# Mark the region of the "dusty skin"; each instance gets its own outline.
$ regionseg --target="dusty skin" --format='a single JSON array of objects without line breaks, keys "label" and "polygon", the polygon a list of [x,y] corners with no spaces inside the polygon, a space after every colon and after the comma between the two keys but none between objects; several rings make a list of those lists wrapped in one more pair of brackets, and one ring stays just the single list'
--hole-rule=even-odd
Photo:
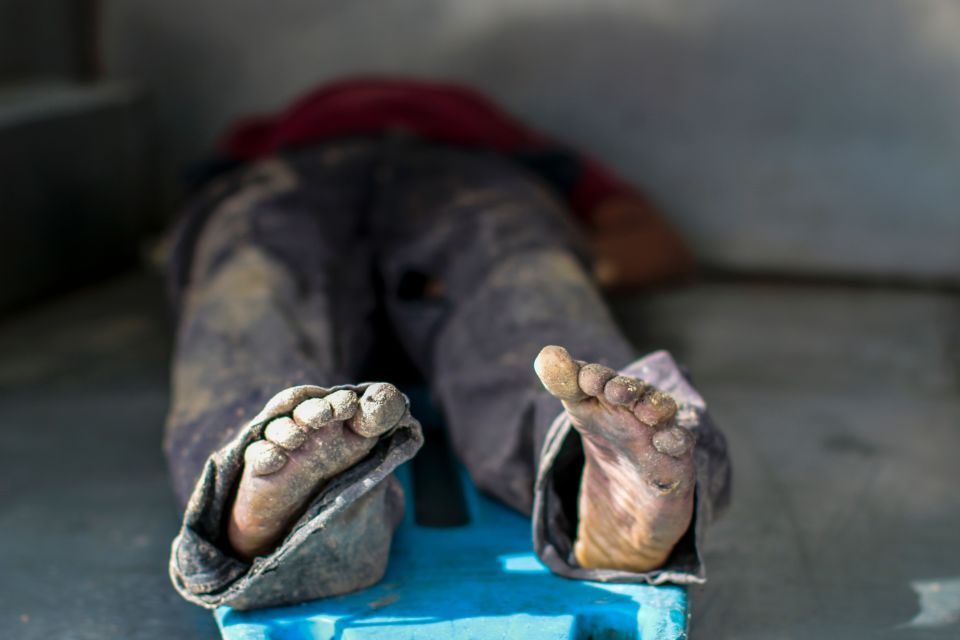
[{"label": "dusty skin", "polygon": [[[692,456],[694,436],[673,422],[677,407],[671,397],[636,379],[621,376],[608,367],[574,360],[563,347],[547,346],[537,356],[534,367],[546,390],[560,399],[582,439],[586,458],[579,499],[579,522],[574,550],[579,564],[586,568],[611,568],[641,572],[661,567],[692,519],[695,470]],[[263,439],[250,444],[246,450],[244,467],[228,525],[228,537],[236,554],[247,561],[274,550],[317,491],[328,480],[360,461],[373,448],[379,436],[394,426],[405,412],[405,400],[393,385],[380,383],[369,386],[361,397],[346,389],[302,402],[289,415],[276,418],[266,425]]]},{"label": "dusty skin", "polygon": [[358,462],[371,451],[380,436],[398,423],[406,409],[404,397],[392,384],[376,383],[367,388],[360,398],[353,391],[341,390],[321,398],[311,398],[297,405],[291,415],[275,418],[265,426],[263,439],[250,444],[245,451],[244,467],[228,524],[229,541],[237,555],[247,561],[270,552],[278,546],[311,499],[325,482]]},{"label": "dusty skin", "polygon": [[607,568],[642,572],[662,567],[673,548],[686,531],[692,518],[695,471],[693,456],[694,437],[689,431],[675,424],[676,403],[670,396],[636,379],[618,375],[616,371],[602,365],[574,360],[563,347],[547,346],[537,356],[534,367],[545,388],[562,402],[574,428],[581,434],[586,458],[579,497],[579,519],[574,550],[578,563],[584,568]]}]

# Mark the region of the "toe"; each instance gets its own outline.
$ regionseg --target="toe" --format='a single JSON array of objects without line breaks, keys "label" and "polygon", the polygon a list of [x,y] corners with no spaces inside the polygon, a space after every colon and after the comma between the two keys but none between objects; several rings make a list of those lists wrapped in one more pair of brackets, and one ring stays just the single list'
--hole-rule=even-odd
[{"label": "toe", "polygon": [[316,429],[334,420],[334,413],[333,408],[326,398],[311,398],[297,405],[293,412],[293,419],[300,425]]},{"label": "toe", "polygon": [[266,426],[264,434],[266,439],[287,450],[294,450],[301,446],[306,439],[307,435],[303,428],[298,425],[295,421],[287,417],[281,417],[272,421]]},{"label": "toe", "polygon": [[578,385],[579,368],[578,364],[562,346],[546,346],[541,350],[534,363],[534,369],[546,390],[552,395],[563,400],[574,401],[580,400],[586,397]]},{"label": "toe", "polygon": [[617,372],[613,369],[604,365],[594,363],[585,365],[580,368],[578,379],[579,386],[582,391],[591,396],[602,396],[606,383],[617,376]]},{"label": "toe", "polygon": [[625,376],[618,375],[612,378],[605,384],[603,394],[606,400],[612,404],[617,405],[631,405],[636,402],[644,390],[644,384],[638,380]]},{"label": "toe", "polygon": [[300,403],[307,399],[314,392],[311,388],[304,386],[299,386],[285,389],[274,395],[265,405],[261,413],[264,415],[276,415],[288,413]]},{"label": "toe", "polygon": [[355,392],[348,390],[340,390],[330,394],[325,398],[329,403],[333,412],[333,419],[339,421],[346,420],[354,416],[358,407],[358,399]]},{"label": "toe", "polygon": [[406,403],[402,394],[395,386],[385,383],[375,383],[368,387],[359,401],[359,407],[353,417],[348,424],[353,431],[362,436],[369,438],[379,436],[397,424],[406,409]]},{"label": "toe", "polygon": [[282,468],[286,463],[287,459],[280,448],[275,444],[266,440],[262,440],[250,444],[245,451],[244,456],[245,462],[252,470],[255,475],[268,475],[274,473]]},{"label": "toe", "polygon": [[674,458],[680,458],[689,452],[693,447],[695,440],[693,436],[688,430],[678,426],[674,426],[669,428],[661,430],[654,434],[652,441],[654,446],[659,452],[670,456]]},{"label": "toe", "polygon": [[671,396],[661,391],[650,388],[634,407],[634,414],[641,422],[654,427],[667,424],[674,416],[677,410],[676,403]]}]

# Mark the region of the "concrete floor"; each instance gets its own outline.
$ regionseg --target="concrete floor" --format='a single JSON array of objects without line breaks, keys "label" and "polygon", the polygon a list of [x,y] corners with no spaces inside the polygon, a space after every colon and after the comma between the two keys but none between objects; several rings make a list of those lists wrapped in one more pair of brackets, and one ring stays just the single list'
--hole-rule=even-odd
[{"label": "concrete floor", "polygon": [[[693,591],[693,638],[960,638],[960,462],[960,300],[947,294],[830,287],[705,284],[676,291],[617,297],[614,308],[640,346],[671,348],[688,366],[730,440],[735,466],[735,505],[713,531],[708,550],[709,585]],[[156,280],[133,275],[26,313],[0,324],[0,424],[4,439],[0,456],[0,638],[211,639],[217,633],[210,614],[181,602],[168,584],[164,562],[179,516],[166,480],[158,443],[167,396],[166,371],[170,327]]]}]

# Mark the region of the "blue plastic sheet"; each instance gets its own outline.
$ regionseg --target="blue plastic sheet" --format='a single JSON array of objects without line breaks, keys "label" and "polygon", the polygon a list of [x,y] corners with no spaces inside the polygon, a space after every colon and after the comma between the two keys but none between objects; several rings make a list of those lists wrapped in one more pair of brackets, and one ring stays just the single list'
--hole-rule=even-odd
[{"label": "blue plastic sheet", "polygon": [[[223,607],[214,612],[225,640],[415,639],[456,638],[579,639],[617,638],[655,640],[686,638],[688,615],[687,593],[685,587],[612,584],[566,580],[549,572],[532,551],[530,520],[479,494],[463,473],[459,472],[471,521],[466,526],[439,528],[423,527],[414,522],[412,500],[408,500],[406,518],[396,535],[387,572],[381,583],[361,592],[289,607],[242,612]],[[411,477],[409,464],[399,469],[399,476],[409,494]]]}]

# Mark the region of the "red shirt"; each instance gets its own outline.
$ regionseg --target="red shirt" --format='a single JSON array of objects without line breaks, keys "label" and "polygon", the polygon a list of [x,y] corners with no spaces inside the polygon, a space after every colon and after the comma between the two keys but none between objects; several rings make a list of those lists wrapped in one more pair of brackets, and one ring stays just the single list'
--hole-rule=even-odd
[{"label": "red shirt", "polygon": [[[638,192],[594,160],[522,125],[479,93],[459,85],[396,78],[354,78],[318,87],[278,114],[249,118],[236,123],[219,143],[220,151],[231,161],[245,161],[272,154],[281,149],[306,145],[334,138],[377,133],[395,129],[404,129],[426,139],[444,143],[485,148],[513,156],[544,177],[556,187],[580,217],[588,218],[592,209],[607,197],[626,195],[639,198]],[[562,158],[566,170],[556,171],[556,157]]]}]

